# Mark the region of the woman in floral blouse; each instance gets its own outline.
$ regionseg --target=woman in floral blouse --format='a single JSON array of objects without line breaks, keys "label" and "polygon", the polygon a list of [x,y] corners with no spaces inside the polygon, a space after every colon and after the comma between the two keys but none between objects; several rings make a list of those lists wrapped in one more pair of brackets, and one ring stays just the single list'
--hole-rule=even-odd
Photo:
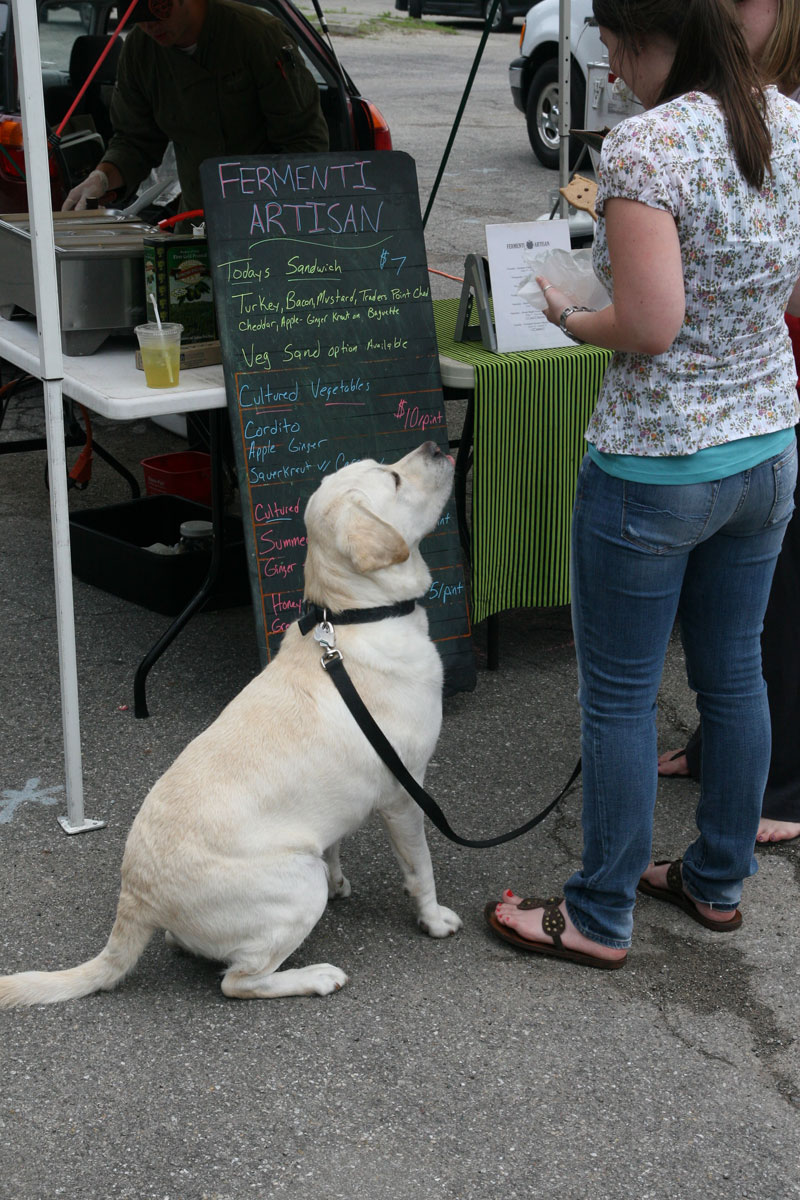
[{"label": "woman in floral blouse", "polygon": [[[760,659],[760,631],[775,563],[792,509],[797,468],[794,426],[800,412],[784,311],[800,314],[800,109],[771,86],[762,88],[728,0],[594,0],[594,11],[612,68],[640,99],[646,111],[618,125],[605,139],[599,169],[595,266],[613,301],[597,313],[576,308],[570,297],[541,278],[549,319],[574,339],[614,350],[589,429],[573,515],[572,602],[582,713],[584,863],[564,887],[564,899],[522,901],[510,891],[485,910],[494,932],[524,949],[608,969],[623,966],[631,940],[636,890],[668,903],[715,932],[731,932],[742,923],[738,907],[744,880],[758,869],[753,852],[770,752],[769,715]],[[676,616],[681,623],[690,684],[697,694],[704,730],[703,775],[697,813],[698,837],[675,863],[650,863],[656,784],[656,700],[666,650]]]},{"label": "woman in floral blouse", "polygon": [[[780,842],[800,838],[800,637],[800,623],[797,600],[800,593],[800,514],[796,511],[787,529],[775,572],[761,639],[764,678],[767,684],[772,736],[770,768],[762,803],[762,816],[756,838],[759,843]],[[735,11],[750,51],[758,65],[762,78],[775,83],[781,92],[800,102],[800,0],[738,0]],[[670,777],[690,776],[699,780],[701,756],[701,729],[699,725],[683,750],[666,752],[658,757],[658,774]],[[787,316],[797,370],[800,375],[800,318]]]}]

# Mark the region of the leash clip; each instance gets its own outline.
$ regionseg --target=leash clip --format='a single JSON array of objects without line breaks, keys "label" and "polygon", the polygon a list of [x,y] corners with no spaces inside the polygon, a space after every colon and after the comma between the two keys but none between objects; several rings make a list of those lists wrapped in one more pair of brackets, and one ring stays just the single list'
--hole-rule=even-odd
[{"label": "leash clip", "polygon": [[323,668],[327,671],[329,665],[336,661],[342,661],[343,657],[341,653],[338,649],[327,646],[327,644],[323,643],[322,644],[326,652],[321,656],[320,661]]}]

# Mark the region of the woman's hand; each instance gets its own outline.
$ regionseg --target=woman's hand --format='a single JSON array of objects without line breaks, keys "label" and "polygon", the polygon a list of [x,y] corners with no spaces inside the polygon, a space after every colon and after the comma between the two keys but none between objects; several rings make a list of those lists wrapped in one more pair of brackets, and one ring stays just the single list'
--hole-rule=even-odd
[{"label": "woman's hand", "polygon": [[[676,223],[671,213],[633,200],[613,197],[606,200],[604,211],[608,249],[613,279],[613,303],[595,312],[578,311],[569,318],[569,335],[580,341],[608,349],[654,356],[666,352],[681,330],[685,313],[685,296],[680,242]],[[573,297],[543,277],[535,277],[545,296],[547,320],[557,326],[564,308],[577,304]],[[788,312],[794,311],[791,300]]]},{"label": "woman's hand", "polygon": [[542,290],[547,307],[545,311],[546,319],[555,326],[559,326],[560,315],[565,308],[576,303],[574,299],[543,276],[537,276],[536,281]]}]

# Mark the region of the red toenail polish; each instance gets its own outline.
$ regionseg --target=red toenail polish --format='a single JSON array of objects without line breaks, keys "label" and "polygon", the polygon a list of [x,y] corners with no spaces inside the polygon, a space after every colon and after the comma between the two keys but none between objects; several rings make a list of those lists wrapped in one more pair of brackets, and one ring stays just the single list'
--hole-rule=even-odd
[{"label": "red toenail polish", "polygon": [[507,889],[504,894],[509,897],[513,897],[514,893],[511,889]]}]

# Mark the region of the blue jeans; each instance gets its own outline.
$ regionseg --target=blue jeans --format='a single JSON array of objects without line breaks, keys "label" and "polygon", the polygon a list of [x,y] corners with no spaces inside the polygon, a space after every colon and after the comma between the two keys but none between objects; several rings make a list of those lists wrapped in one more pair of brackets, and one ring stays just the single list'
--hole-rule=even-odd
[{"label": "blue jeans", "polygon": [[737,907],[744,879],[758,870],[753,852],[770,757],[770,716],[761,669],[760,635],[775,563],[792,509],[797,466],[796,444],[752,469],[718,481],[687,485],[657,485],[629,482],[610,476],[585,456],[579,475],[572,527],[571,591],[582,717],[583,809],[583,867],[564,885],[569,917],[584,935],[608,947],[630,946],[637,881],[650,860],[657,781],[656,702],[668,642],[677,616],[685,649],[689,685],[696,693],[702,728],[701,795],[696,814],[699,836],[683,855],[685,887],[695,899],[725,911]]}]

